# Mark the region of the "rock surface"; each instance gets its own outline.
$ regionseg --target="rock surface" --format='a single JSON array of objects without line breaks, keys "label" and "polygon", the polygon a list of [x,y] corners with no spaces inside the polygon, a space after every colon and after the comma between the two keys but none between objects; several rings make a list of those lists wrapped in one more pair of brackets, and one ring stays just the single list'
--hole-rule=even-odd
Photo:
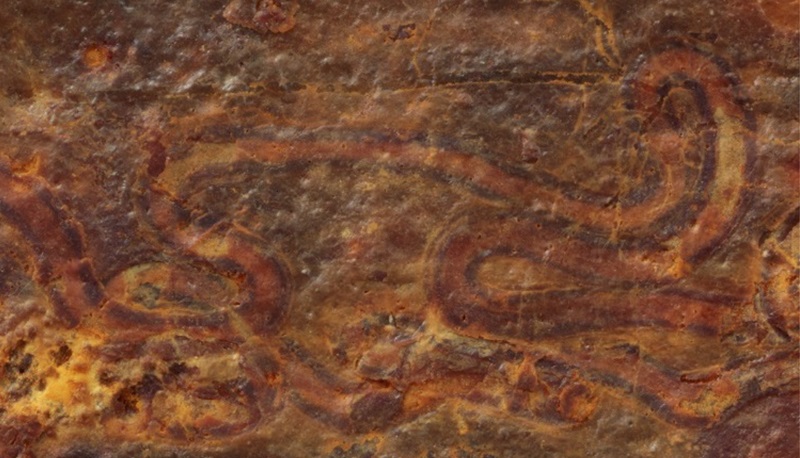
[{"label": "rock surface", "polygon": [[575,456],[788,457],[800,455],[798,378],[800,213],[798,2],[789,0],[629,1],[616,0],[319,2],[276,0],[85,0],[6,0],[0,10],[0,246],[0,457],[188,456],[229,457],[571,457]]}]

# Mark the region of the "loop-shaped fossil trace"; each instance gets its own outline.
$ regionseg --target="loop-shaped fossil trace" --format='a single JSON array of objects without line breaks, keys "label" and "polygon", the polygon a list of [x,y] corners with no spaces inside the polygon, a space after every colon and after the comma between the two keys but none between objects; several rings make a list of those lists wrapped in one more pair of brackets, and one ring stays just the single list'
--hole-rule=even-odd
[{"label": "loop-shaped fossil trace", "polygon": [[[132,266],[112,279],[106,286],[108,301],[103,311],[103,322],[112,329],[121,329],[107,345],[119,345],[145,349],[123,357],[132,362],[143,354],[155,355],[162,375],[156,378],[158,391],[142,398],[139,387],[146,379],[121,392],[123,398],[132,391],[146,406],[144,424],[154,421],[162,426],[155,434],[173,440],[219,439],[252,430],[281,408],[276,382],[280,377],[276,357],[269,350],[275,332],[281,325],[291,294],[289,271],[277,256],[264,249],[263,244],[244,228],[221,226],[203,233],[195,233],[188,229],[177,204],[163,193],[149,189],[143,212],[173,256],[171,261]],[[191,412],[184,412],[187,405],[193,406]],[[213,373],[202,367],[215,368]]]},{"label": "loop-shaped fossil trace", "polygon": [[[734,233],[748,199],[754,153],[754,122],[736,78],[724,62],[697,49],[674,47],[640,60],[621,84],[631,141],[627,147],[648,170],[639,186],[622,186],[613,197],[574,188],[544,172],[532,172],[486,157],[409,141],[362,142],[328,138],[294,139],[244,137],[227,144],[196,145],[189,155],[141,172],[139,210],[159,246],[171,255],[170,261],[131,266],[101,286],[86,259],[80,231],[38,181],[0,169],[0,213],[21,234],[35,254],[35,279],[45,288],[54,315],[67,327],[79,326],[86,311],[97,312],[97,322],[115,331],[97,351],[101,362],[131,362],[145,354],[155,355],[146,374],[118,389],[112,403],[119,414],[140,412],[142,424],[159,423],[156,435],[178,441],[237,435],[255,428],[289,401],[302,411],[341,430],[359,433],[414,419],[431,406],[453,396],[510,411],[527,421],[577,423],[591,417],[599,391],[608,390],[634,397],[663,418],[685,426],[713,424],[728,409],[762,394],[743,386],[746,376],[730,374],[756,372],[771,361],[743,362],[708,373],[688,375],[641,352],[635,344],[620,344],[600,358],[588,350],[559,353],[539,348],[538,342],[602,331],[645,327],[705,336],[722,333],[726,314],[749,299],[726,291],[698,290],[686,281]],[[358,377],[338,377],[299,345],[281,337],[293,295],[292,262],[234,215],[215,219],[192,208],[187,196],[208,177],[221,177],[240,164],[260,163],[270,170],[302,168],[310,164],[366,161],[458,185],[490,202],[441,224],[443,228],[428,249],[427,305],[452,338],[494,348],[462,355],[471,369],[456,369],[434,359],[437,351],[461,352],[445,338],[393,340],[356,369]],[[405,400],[437,377],[461,379],[438,394],[423,393],[416,405]],[[225,371],[213,375],[179,361],[200,355]],[[182,396],[191,398],[197,410],[172,418]],[[530,273],[523,282],[500,275],[516,265]],[[369,367],[371,358],[397,364],[391,372]],[[501,371],[508,376],[488,387],[482,380]],[[525,392],[548,392],[532,401]]]},{"label": "loop-shaped fossil trace", "polygon": [[[680,287],[680,281],[724,242],[740,216],[741,204],[747,197],[748,171],[753,160],[753,116],[742,106],[736,83],[725,66],[695,51],[679,49],[658,54],[639,65],[624,83],[628,106],[637,111],[641,138],[636,147],[656,156],[662,183],[644,199],[634,199],[637,189],[616,197],[613,205],[595,205],[558,198],[554,204],[538,211],[514,209],[465,217],[445,234],[433,276],[432,294],[449,323],[460,328],[476,327],[509,337],[530,338],[611,326],[640,325],[692,326],[700,330],[714,329],[714,319],[724,312],[724,304],[739,300],[721,293],[709,296]],[[541,268],[541,286],[525,291],[510,291],[481,284],[481,268],[495,258],[520,258]],[[685,120],[695,123],[699,145],[689,144]],[[600,316],[580,316],[590,303]],[[635,288],[643,291],[636,297],[629,292]]]},{"label": "loop-shaped fossil trace", "polygon": [[[202,183],[202,175],[231,169],[235,164],[257,162],[273,170],[306,167],[310,164],[367,161],[404,170],[432,171],[427,176],[458,184],[497,203],[492,209],[480,208],[446,224],[430,255],[429,299],[447,326],[470,339],[492,337],[520,342],[521,353],[533,351],[538,340],[611,329],[646,327],[710,335],[722,332],[723,316],[747,299],[724,291],[693,290],[684,280],[720,247],[736,227],[747,197],[754,152],[754,121],[735,77],[726,64],[715,57],[691,48],[675,47],[638,61],[621,85],[626,108],[632,113],[625,127],[633,133],[630,148],[650,170],[642,187],[623,187],[611,198],[584,190],[577,191],[545,173],[532,173],[480,156],[408,142],[354,142],[318,138],[302,141],[252,137],[239,139],[233,144],[198,149],[189,159],[177,160],[146,184],[150,216],[171,243],[190,248],[207,233],[215,231],[222,222],[191,220],[192,210],[164,197],[184,195],[183,182]],[[361,419],[370,417],[373,426],[415,416],[403,406],[402,393],[339,378],[299,350],[285,352],[293,367],[286,388],[299,408],[344,430],[359,431],[365,427]],[[687,424],[706,424],[718,416],[720,411],[685,408],[710,389],[731,405],[740,397],[740,386],[719,374],[687,385],[675,370],[651,362],[640,364],[638,351],[622,357],[636,359],[637,397],[663,416]],[[625,390],[631,364],[602,359],[595,361],[579,354],[549,356],[565,366],[579,368],[591,382]],[[523,285],[493,277],[491,266],[522,262],[537,277]],[[338,406],[328,403],[335,393],[349,393]],[[397,384],[407,383],[415,377],[407,372]],[[496,365],[510,362],[498,356]]]},{"label": "loop-shaped fossil trace", "polygon": [[[133,422],[145,429],[154,424],[153,435],[173,440],[193,440],[204,437],[218,438],[247,432],[280,408],[276,394],[277,366],[259,336],[269,336],[279,326],[290,299],[289,273],[282,262],[261,248],[246,231],[231,229],[187,242],[186,235],[172,231],[181,225],[158,205],[167,205],[151,198],[154,224],[170,225],[163,233],[174,235],[174,258],[167,263],[159,262],[132,266],[101,285],[86,254],[82,231],[40,179],[1,168],[0,213],[11,230],[3,235],[15,237],[11,244],[20,254],[8,251],[4,264],[12,263],[36,284],[47,304],[47,311],[24,304],[4,311],[1,325],[5,334],[19,340],[10,357],[19,364],[3,366],[0,377],[20,378],[32,363],[32,354],[23,352],[28,335],[10,332],[35,312],[44,314],[45,323],[79,331],[92,338],[85,343],[77,342],[90,357],[99,384],[114,392],[99,419],[113,430]],[[61,360],[59,365],[69,359],[73,351],[63,344]],[[203,370],[192,359],[217,367],[214,373]],[[30,383],[22,379],[20,391],[29,390]]]}]

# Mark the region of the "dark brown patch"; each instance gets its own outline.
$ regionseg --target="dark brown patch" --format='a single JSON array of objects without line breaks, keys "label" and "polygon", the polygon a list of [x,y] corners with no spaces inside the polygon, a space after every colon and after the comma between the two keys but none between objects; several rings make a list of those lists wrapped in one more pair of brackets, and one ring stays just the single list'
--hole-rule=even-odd
[{"label": "dark brown patch", "polygon": [[384,428],[392,419],[399,415],[402,409],[403,395],[395,391],[382,391],[368,393],[354,403],[351,408],[350,419],[355,430],[361,432]]},{"label": "dark brown patch", "polygon": [[63,343],[57,350],[51,351],[51,356],[56,366],[60,366],[67,362],[71,358],[72,354],[71,348],[67,345]]},{"label": "dark brown patch", "polygon": [[118,416],[126,416],[138,412],[139,408],[139,402],[135,386],[129,386],[119,390],[112,399],[110,408],[113,415]]}]

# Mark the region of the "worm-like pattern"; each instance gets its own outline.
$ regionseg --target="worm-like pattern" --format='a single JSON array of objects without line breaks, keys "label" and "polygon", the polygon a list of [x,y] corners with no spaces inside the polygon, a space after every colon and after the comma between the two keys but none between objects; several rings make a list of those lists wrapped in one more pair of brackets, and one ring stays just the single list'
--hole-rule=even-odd
[{"label": "worm-like pattern", "polygon": [[[236,133],[225,138],[155,148],[143,145],[148,158],[134,174],[133,212],[152,252],[98,273],[101,253],[91,254],[89,236],[57,196],[56,187],[27,172],[0,165],[0,247],[10,247],[1,268],[36,301],[16,300],[21,291],[0,282],[6,363],[0,370],[0,419],[13,419],[13,426],[0,425],[0,456],[18,456],[68,417],[57,406],[80,404],[74,421],[101,427],[108,437],[128,441],[143,439],[184,447],[245,442],[269,425],[320,424],[352,437],[411,427],[433,412],[454,410],[460,432],[474,410],[533,429],[553,440],[561,440],[567,431],[596,420],[612,402],[642,410],[677,429],[703,428],[704,434],[739,434],[741,416],[757,406],[783,412],[773,399],[796,398],[796,374],[778,369],[799,356],[795,347],[758,358],[743,356],[719,342],[766,338],[761,330],[745,333],[761,319],[781,342],[796,343],[796,267],[775,242],[765,248],[758,286],[736,288],[709,280],[708,263],[735,264],[732,245],[747,237],[746,210],[755,200],[756,120],[739,80],[725,61],[697,48],[675,45],[639,58],[616,84],[619,111],[614,146],[599,154],[618,161],[615,189],[601,191],[550,170],[530,167],[444,139],[385,132],[331,129],[297,132],[288,127]],[[304,203],[304,183],[317,179],[330,189],[367,175],[354,202],[399,176],[414,181],[451,210],[426,217],[427,233],[415,239],[411,221],[395,221],[387,239],[418,267],[375,300],[366,285],[382,284],[390,274],[378,267],[393,251],[375,252],[376,217],[351,210],[352,202],[321,195],[327,213],[307,203],[292,209],[289,198]],[[46,324],[83,337],[48,341],[24,321],[38,314]],[[680,339],[710,346],[702,364],[687,364],[686,348],[671,348]],[[250,27],[256,6],[232,4],[225,13],[230,22]],[[612,62],[616,51],[599,14],[597,39]],[[325,290],[325,281],[334,282],[359,269],[369,272],[368,281],[336,283],[337,290]],[[774,231],[779,242],[797,225],[796,209]],[[333,235],[324,225],[337,226],[349,211],[362,219]],[[36,358],[50,358],[54,369],[36,379]],[[291,4],[290,25],[274,32],[292,30],[297,5]],[[229,17],[236,7],[250,15],[237,21]],[[325,249],[304,247],[305,234]],[[285,228],[298,219],[305,233]],[[721,446],[708,438],[710,454]]]}]

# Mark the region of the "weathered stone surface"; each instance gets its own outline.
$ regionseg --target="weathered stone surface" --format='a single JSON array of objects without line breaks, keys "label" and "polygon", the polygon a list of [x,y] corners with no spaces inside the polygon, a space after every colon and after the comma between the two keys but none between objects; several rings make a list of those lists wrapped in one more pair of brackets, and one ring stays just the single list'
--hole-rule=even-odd
[{"label": "weathered stone surface", "polygon": [[0,221],[0,457],[172,456],[335,457],[665,456],[708,457],[798,457],[798,409],[799,115],[798,2],[789,0],[627,1],[614,0],[331,2],[260,0],[8,1],[0,11]]}]

